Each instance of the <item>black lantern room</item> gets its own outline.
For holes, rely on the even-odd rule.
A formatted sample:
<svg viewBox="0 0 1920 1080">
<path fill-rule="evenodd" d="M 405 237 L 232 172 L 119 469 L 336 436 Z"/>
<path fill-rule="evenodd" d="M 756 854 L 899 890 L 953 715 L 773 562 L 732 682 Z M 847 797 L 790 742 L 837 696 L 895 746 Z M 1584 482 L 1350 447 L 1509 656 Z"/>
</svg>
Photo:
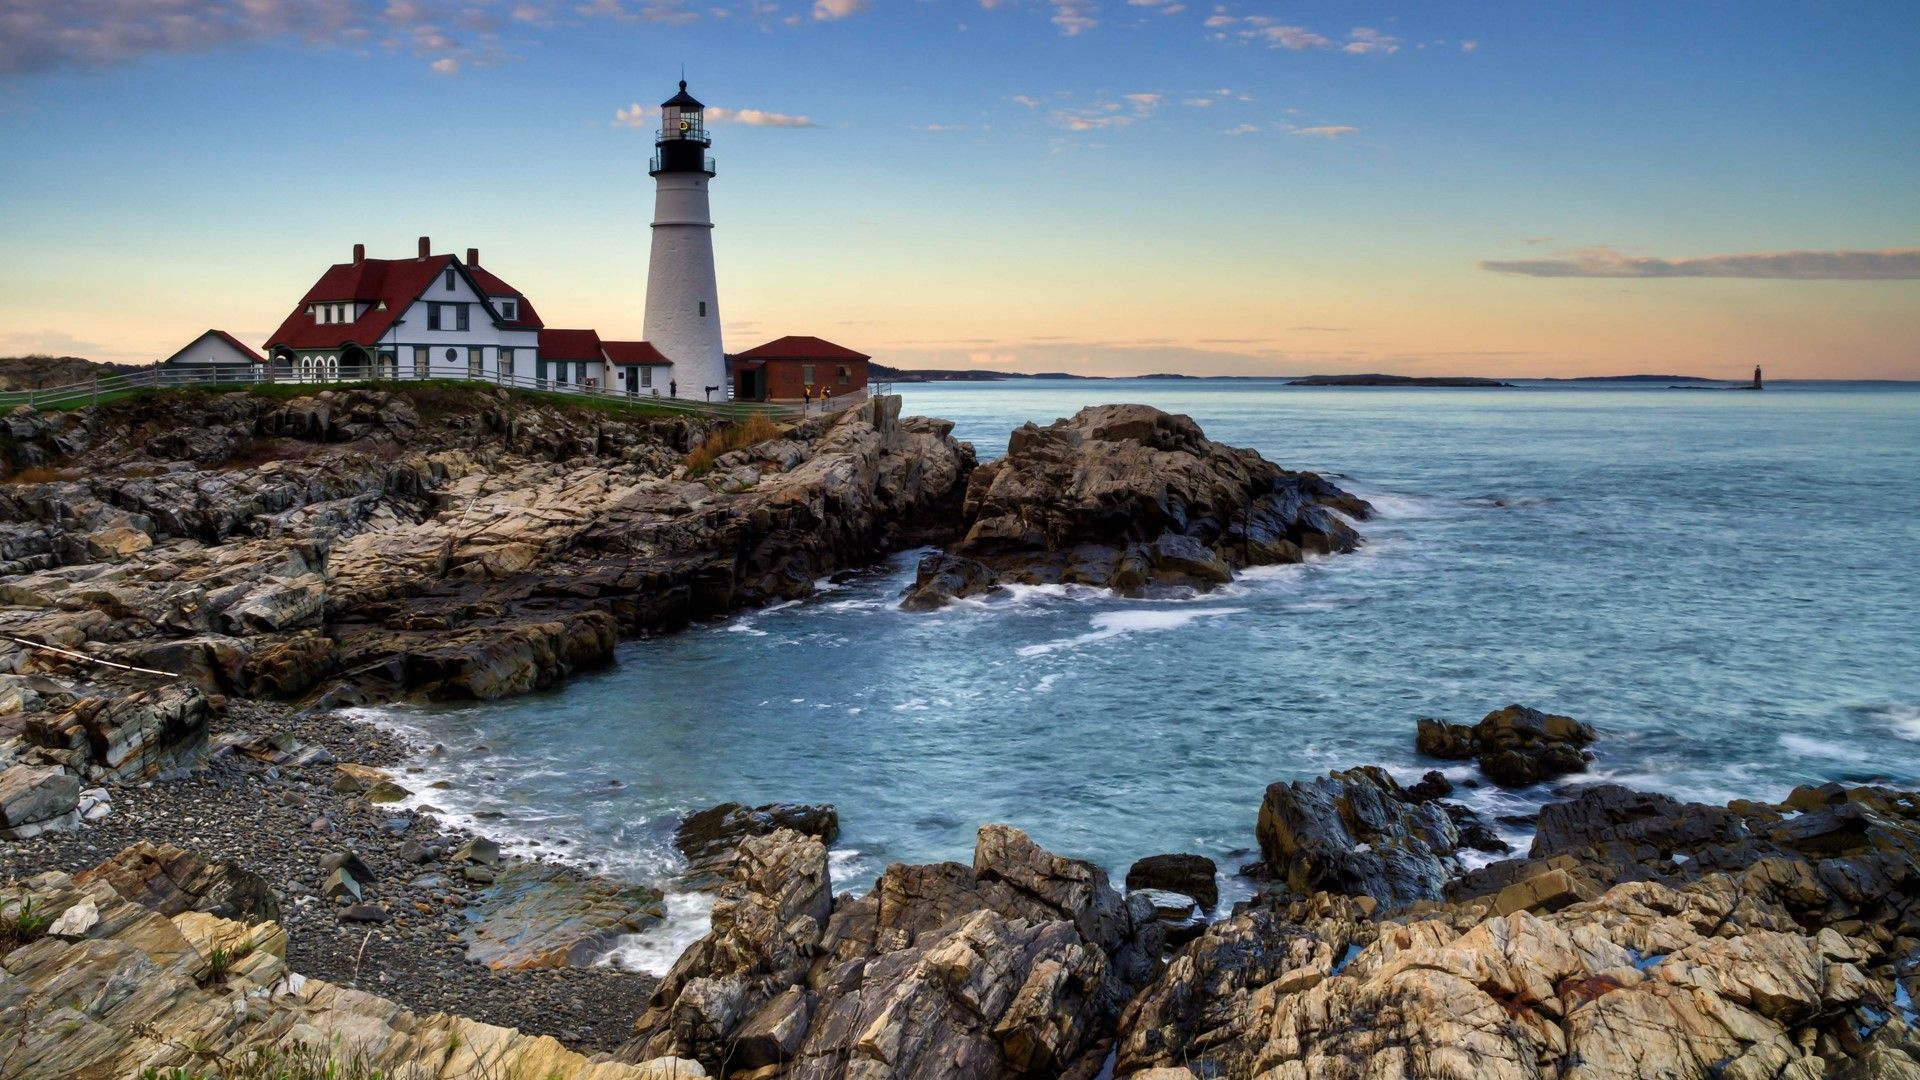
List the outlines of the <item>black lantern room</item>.
<svg viewBox="0 0 1920 1080">
<path fill-rule="evenodd" d="M 703 122 L 704 106 L 687 92 L 687 84 L 683 79 L 679 84 L 679 93 L 661 104 L 662 121 L 656 143 L 657 151 L 651 163 L 650 175 L 658 176 L 663 173 L 700 173 L 712 178 L 715 172 L 714 161 L 705 151 L 711 146 Z"/>
</svg>

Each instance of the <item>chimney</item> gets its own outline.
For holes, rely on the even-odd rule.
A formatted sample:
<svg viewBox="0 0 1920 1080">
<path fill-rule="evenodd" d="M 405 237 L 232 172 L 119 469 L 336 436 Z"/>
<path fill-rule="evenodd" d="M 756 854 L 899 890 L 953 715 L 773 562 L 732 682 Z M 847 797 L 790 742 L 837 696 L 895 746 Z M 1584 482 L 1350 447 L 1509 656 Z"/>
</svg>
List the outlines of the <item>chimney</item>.
<svg viewBox="0 0 1920 1080">
<path fill-rule="evenodd" d="M 466 262 L 468 266 L 479 266 L 479 249 L 474 247 L 467 248 Z"/>
<path fill-rule="evenodd" d="M 357 265 L 363 262 L 365 258 L 365 247 L 364 243 L 356 243 L 353 248 L 353 263 Z"/>
<path fill-rule="evenodd" d="M 418 258 L 422 260 L 429 258 L 430 254 L 430 238 L 426 236 L 420 236 L 418 242 Z"/>
</svg>

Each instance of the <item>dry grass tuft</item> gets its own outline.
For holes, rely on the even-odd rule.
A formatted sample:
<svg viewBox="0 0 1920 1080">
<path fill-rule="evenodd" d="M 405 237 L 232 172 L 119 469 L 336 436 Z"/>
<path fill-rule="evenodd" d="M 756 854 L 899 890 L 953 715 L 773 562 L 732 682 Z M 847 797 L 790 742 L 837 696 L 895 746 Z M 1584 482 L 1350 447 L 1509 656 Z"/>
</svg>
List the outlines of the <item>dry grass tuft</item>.
<svg viewBox="0 0 1920 1080">
<path fill-rule="evenodd" d="M 729 424 L 712 433 L 683 459 L 690 476 L 700 476 L 709 471 L 715 459 L 729 452 L 780 437 L 783 431 L 768 417 L 757 414 Z"/>
</svg>

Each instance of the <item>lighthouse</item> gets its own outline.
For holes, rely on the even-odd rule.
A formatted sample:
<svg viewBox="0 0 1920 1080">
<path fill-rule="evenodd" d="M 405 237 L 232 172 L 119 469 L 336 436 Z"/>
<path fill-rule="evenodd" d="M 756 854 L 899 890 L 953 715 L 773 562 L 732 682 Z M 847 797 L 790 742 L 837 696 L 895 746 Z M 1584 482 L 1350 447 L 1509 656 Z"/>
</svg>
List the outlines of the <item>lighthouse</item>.
<svg viewBox="0 0 1920 1080">
<path fill-rule="evenodd" d="M 661 104 L 661 124 L 649 172 L 657 182 L 644 325 L 645 338 L 671 362 L 678 395 L 696 400 L 725 400 L 727 393 L 726 364 L 719 316 L 708 187 L 716 172 L 703 119 L 704 106 L 688 93 L 684 79 L 676 95 Z"/>
</svg>

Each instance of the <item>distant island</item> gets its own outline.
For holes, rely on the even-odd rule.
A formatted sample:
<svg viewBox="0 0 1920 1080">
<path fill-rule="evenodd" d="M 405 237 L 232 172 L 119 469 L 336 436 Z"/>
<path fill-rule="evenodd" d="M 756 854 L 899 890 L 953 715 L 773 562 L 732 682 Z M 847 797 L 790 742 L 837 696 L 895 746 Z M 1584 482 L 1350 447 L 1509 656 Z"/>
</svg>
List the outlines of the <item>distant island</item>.
<svg viewBox="0 0 1920 1080">
<path fill-rule="evenodd" d="M 1511 387 L 1515 384 L 1494 379 L 1473 377 L 1416 377 L 1380 374 L 1316 375 L 1291 380 L 1286 384 L 1292 386 L 1352 387 L 1438 387 L 1493 388 Z"/>
</svg>

